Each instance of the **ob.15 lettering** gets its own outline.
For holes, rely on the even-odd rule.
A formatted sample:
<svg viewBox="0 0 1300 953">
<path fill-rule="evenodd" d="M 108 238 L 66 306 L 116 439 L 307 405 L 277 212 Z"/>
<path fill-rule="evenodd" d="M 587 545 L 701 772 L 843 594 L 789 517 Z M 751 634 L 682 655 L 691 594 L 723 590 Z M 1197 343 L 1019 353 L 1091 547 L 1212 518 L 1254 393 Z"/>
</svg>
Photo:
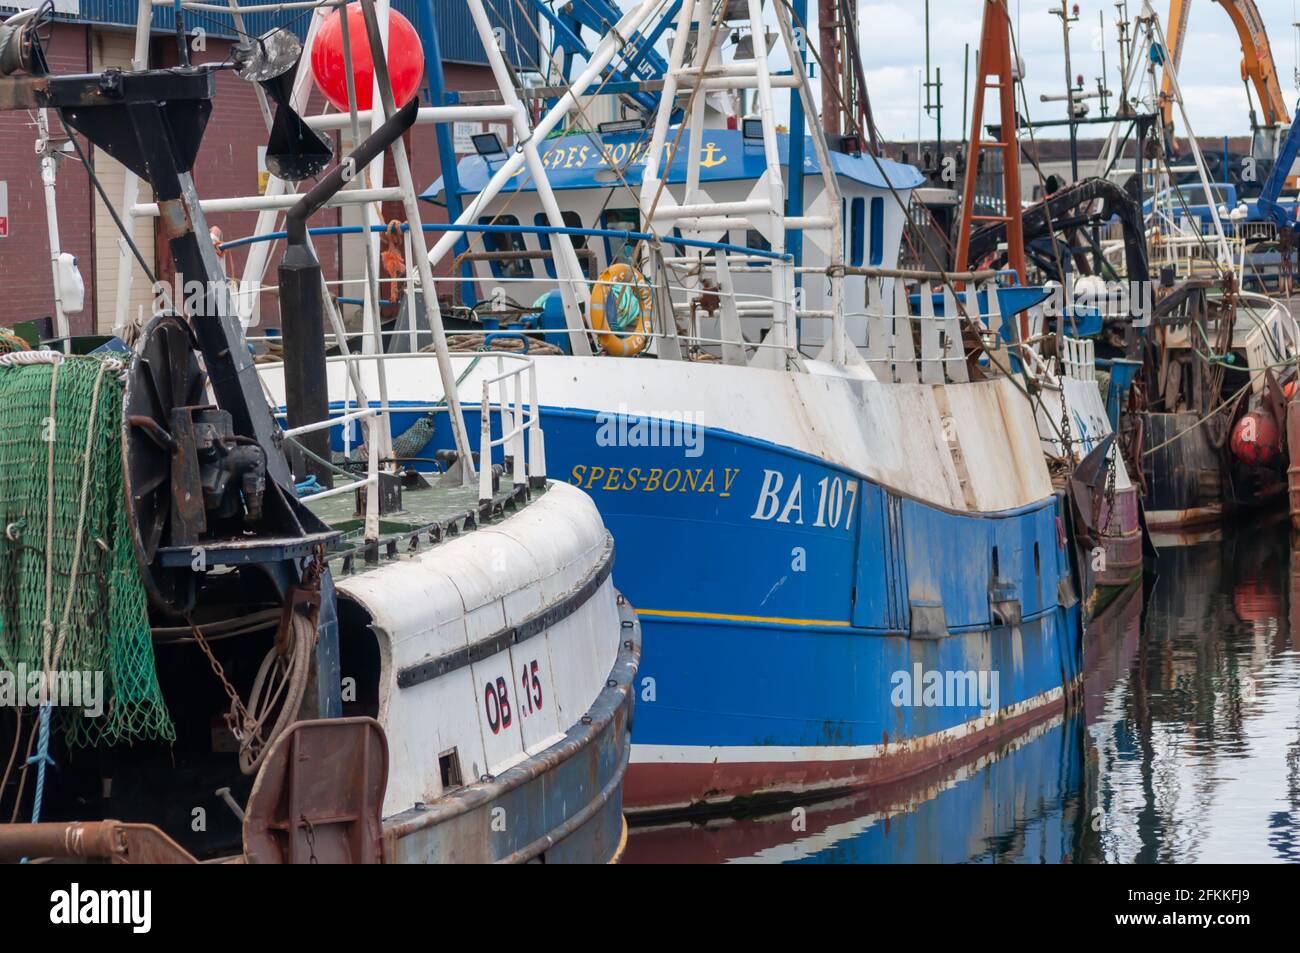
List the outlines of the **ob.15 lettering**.
<svg viewBox="0 0 1300 953">
<path fill-rule="evenodd" d="M 502 729 L 509 728 L 513 721 L 513 713 L 508 684 L 504 677 L 499 677 L 492 681 L 487 682 L 484 689 L 485 711 L 489 727 L 493 734 L 498 734 Z M 524 717 L 540 711 L 544 707 L 539 662 L 533 659 L 524 666 L 520 673 L 521 693 L 518 697 L 520 716 Z"/>
</svg>

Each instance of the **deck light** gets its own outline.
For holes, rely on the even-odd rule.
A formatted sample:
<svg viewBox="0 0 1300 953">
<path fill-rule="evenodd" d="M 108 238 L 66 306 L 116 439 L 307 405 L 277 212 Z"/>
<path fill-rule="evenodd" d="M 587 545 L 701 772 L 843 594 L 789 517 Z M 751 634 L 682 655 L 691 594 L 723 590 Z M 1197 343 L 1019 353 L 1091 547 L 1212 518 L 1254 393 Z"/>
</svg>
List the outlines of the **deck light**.
<svg viewBox="0 0 1300 953">
<path fill-rule="evenodd" d="M 476 152 L 485 159 L 498 156 L 504 155 L 506 151 L 498 135 L 494 132 L 488 132 L 471 135 L 471 140 Z"/>
<path fill-rule="evenodd" d="M 620 120 L 603 122 L 598 124 L 598 131 L 601 136 L 645 131 L 646 125 L 645 121 L 641 119 L 626 119 Z"/>
</svg>

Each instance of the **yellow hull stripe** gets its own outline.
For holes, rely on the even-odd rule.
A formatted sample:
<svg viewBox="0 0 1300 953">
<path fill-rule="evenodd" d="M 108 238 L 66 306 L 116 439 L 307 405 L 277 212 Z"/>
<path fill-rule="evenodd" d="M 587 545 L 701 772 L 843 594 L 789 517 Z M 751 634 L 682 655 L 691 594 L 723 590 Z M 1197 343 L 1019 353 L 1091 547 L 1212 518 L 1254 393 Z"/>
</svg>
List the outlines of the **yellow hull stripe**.
<svg viewBox="0 0 1300 953">
<path fill-rule="evenodd" d="M 636 608 L 638 615 L 653 617 L 698 619 L 709 620 L 809 626 L 820 626 L 849 628 L 852 624 L 846 621 L 830 620 L 802 619 L 689 611 L 667 610 L 659 610 Z"/>
</svg>

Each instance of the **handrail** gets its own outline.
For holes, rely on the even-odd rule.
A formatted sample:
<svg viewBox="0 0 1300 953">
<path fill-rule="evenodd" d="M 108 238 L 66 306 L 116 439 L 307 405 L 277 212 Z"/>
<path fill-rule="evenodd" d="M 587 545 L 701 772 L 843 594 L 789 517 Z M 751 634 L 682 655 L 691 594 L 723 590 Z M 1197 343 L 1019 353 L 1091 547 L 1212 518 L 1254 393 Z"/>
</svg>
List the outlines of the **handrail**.
<svg viewBox="0 0 1300 953">
<path fill-rule="evenodd" d="M 480 511 L 486 514 L 490 510 L 494 494 L 491 449 L 498 446 L 503 448 L 503 465 L 506 444 L 511 446 L 512 480 L 515 493 L 521 492 L 525 485 L 525 432 L 528 436 L 528 482 L 538 486 L 545 481 L 544 444 L 540 421 L 536 381 L 536 365 L 529 359 L 523 366 L 503 371 L 503 354 L 497 354 L 498 373 L 481 381 L 479 496 Z M 493 383 L 499 384 L 498 413 L 501 436 L 495 440 L 491 439 L 490 390 Z M 522 395 L 522 376 L 526 370 L 529 374 L 531 407 L 526 416 Z M 511 411 L 507 411 L 507 380 L 514 381 L 514 397 Z M 507 432 L 507 412 L 512 426 Z"/>
<path fill-rule="evenodd" d="M 623 240 L 643 241 L 653 244 L 662 243 L 705 250 L 734 252 L 775 261 L 793 261 L 793 255 L 739 246 L 727 243 L 681 238 L 675 236 L 616 229 L 598 229 L 546 226 L 425 223 L 421 228 L 426 232 L 450 232 L 484 234 L 517 234 L 566 235 L 574 237 L 618 238 Z M 335 235 L 360 234 L 367 231 L 381 233 L 389 231 L 387 226 L 375 225 L 368 228 L 364 226 L 321 226 L 308 229 L 310 235 Z M 287 231 L 277 231 L 222 241 L 222 251 L 262 242 L 278 241 L 287 237 Z M 409 227 L 403 222 L 398 225 L 404 233 Z"/>
<path fill-rule="evenodd" d="M 479 453 L 480 512 L 489 516 L 493 498 L 492 449 L 502 447 L 504 460 L 506 446 L 512 459 L 512 480 L 515 492 L 519 492 L 527 485 L 537 488 L 546 482 L 544 437 L 541 422 L 535 361 L 523 354 L 506 352 L 451 352 L 452 359 L 496 358 L 497 373 L 482 379 L 481 430 Z M 363 418 L 381 415 L 390 416 L 395 412 L 446 412 L 446 405 L 394 406 L 391 401 L 379 400 L 361 408 L 283 432 L 286 437 L 349 424 Z M 326 363 L 373 362 L 409 359 L 430 359 L 430 355 L 419 353 L 388 354 L 375 353 L 326 356 Z M 377 484 L 377 460 L 371 458 L 369 468 L 371 477 L 311 495 L 309 499 L 316 500 Z M 498 385 L 497 415 L 502 436 L 491 439 L 491 407 L 489 399 L 492 385 Z M 373 458 L 377 450 L 372 441 L 367 452 Z M 527 379 L 528 395 L 525 402 L 523 391 L 525 374 Z M 283 367 L 283 361 L 263 366 L 267 368 Z M 353 406 L 345 394 L 343 410 Z M 506 370 L 506 361 L 520 365 Z M 513 397 L 506 384 L 513 382 Z M 350 377 L 344 377 L 345 388 Z"/>
<path fill-rule="evenodd" d="M 284 437 L 294 437 L 304 434 L 330 428 L 332 426 L 378 415 L 381 411 L 376 408 L 355 412 L 339 418 L 330 418 L 282 431 Z"/>
</svg>

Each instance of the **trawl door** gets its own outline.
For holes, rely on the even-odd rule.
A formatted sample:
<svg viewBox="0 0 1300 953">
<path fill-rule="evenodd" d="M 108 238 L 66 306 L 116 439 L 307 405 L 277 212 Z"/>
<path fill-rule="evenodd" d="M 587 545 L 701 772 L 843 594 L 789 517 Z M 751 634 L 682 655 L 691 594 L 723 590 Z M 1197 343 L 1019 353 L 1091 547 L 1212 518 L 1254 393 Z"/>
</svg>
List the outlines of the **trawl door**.
<svg viewBox="0 0 1300 953">
<path fill-rule="evenodd" d="M 861 496 L 852 622 L 854 626 L 884 632 L 906 633 L 908 627 L 907 572 L 904 557 L 902 507 L 899 499 L 878 486 L 864 483 Z"/>
</svg>

